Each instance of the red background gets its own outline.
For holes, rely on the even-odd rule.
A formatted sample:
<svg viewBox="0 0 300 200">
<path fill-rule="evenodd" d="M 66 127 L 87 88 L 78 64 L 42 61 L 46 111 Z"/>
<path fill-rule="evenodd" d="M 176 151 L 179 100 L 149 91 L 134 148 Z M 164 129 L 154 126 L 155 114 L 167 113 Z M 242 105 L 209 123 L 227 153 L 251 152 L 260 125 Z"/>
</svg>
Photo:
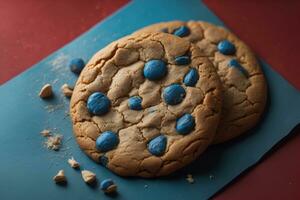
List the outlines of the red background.
<svg viewBox="0 0 300 200">
<path fill-rule="evenodd" d="M 72 40 L 98 22 L 103 19 L 128 2 L 128 0 L 91 0 L 87 1 L 73 0 L 46 0 L 42 1 L 34 0 L 0 0 L 0 84 L 5 82 Z M 297 61 L 300 56 L 300 52 L 297 48 L 300 44 L 300 16 L 299 11 L 300 1 L 290 0 L 286 3 L 282 1 L 248 1 L 228 0 L 224 1 L 212 0 L 204 0 L 209 8 L 224 21 L 226 25 L 251 46 L 260 57 L 267 61 L 270 65 L 298 88 L 300 88 L 300 80 L 298 76 L 300 72 Z M 219 200 L 252 199 L 300 199 L 300 158 L 300 127 L 287 138 L 273 149 L 260 163 L 244 174 L 214 197 Z"/>
<path fill-rule="evenodd" d="M 44 0 L 0 0 L 0 84 L 8 80 L 39 61 L 75 38 L 128 2 L 128 0 L 113 0 L 113 5 L 111 0 Z"/>
</svg>

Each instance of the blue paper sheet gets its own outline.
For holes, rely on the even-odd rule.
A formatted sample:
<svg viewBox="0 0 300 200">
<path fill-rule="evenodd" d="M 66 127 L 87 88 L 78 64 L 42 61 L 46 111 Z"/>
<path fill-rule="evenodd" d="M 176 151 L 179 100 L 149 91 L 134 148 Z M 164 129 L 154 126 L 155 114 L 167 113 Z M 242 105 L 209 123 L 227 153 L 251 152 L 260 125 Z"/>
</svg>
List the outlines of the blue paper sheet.
<svg viewBox="0 0 300 200">
<path fill-rule="evenodd" d="M 187 199 L 196 200 L 209 198 L 246 169 L 256 163 L 269 149 L 290 132 L 300 120 L 300 93 L 265 63 L 261 63 L 269 84 L 269 100 L 266 113 L 260 124 L 247 135 L 231 142 L 209 148 L 199 159 L 189 166 L 172 176 L 154 179 L 126 178 L 119 177 L 89 159 L 79 148 L 72 134 L 71 122 L 67 115 L 68 109 L 68 100 L 62 96 L 59 90 L 63 83 L 74 84 L 77 77 L 70 72 L 66 66 L 70 58 L 81 57 L 87 60 L 97 51 L 112 41 L 151 23 L 173 20 L 205 20 L 222 26 L 222 22 L 206 7 L 198 0 L 182 1 L 175 1 L 160 0 L 150 1 L 141 0 L 131 2 L 127 6 L 97 25 L 81 36 L 6 84 L 0 87 L 0 156 L 1 160 L 0 169 L 0 200 L 29 199 L 41 199 L 45 200 L 60 199 L 121 199 L 140 200 L 167 199 L 178 200 Z M 82 180 L 80 172 L 69 167 L 67 159 L 73 156 L 82 164 L 82 168 L 94 171 L 100 180 L 106 178 L 113 178 L 119 187 L 119 195 L 112 197 L 107 197 L 96 187 L 89 187 Z M 62 149 L 57 152 L 46 149 L 43 144 L 45 138 L 39 135 L 41 130 L 48 128 L 64 136 Z M 46 83 L 50 83 L 54 86 L 55 98 L 48 101 L 41 100 L 38 96 L 39 89 Z M 53 183 L 52 178 L 60 169 L 64 169 L 68 180 L 68 186 L 59 186 Z M 187 173 L 194 174 L 195 184 L 190 184 L 184 179 Z"/>
</svg>

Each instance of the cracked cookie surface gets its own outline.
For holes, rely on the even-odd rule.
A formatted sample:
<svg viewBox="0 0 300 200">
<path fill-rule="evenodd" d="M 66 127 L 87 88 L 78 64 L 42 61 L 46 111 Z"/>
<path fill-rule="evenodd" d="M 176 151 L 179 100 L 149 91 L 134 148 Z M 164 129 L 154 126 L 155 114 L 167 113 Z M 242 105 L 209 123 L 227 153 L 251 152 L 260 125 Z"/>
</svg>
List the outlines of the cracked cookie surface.
<svg viewBox="0 0 300 200">
<path fill-rule="evenodd" d="M 227 141 L 236 137 L 246 132 L 254 126 L 259 120 L 264 110 L 267 97 L 267 85 L 262 71 L 257 60 L 249 47 L 229 31 L 225 29 L 206 22 L 198 21 L 190 21 L 186 22 L 178 21 L 173 21 L 169 22 L 164 22 L 148 26 L 133 34 L 139 34 L 145 32 L 164 32 L 177 35 L 180 33 L 181 37 L 197 45 L 202 51 L 213 63 L 217 70 L 223 85 L 223 96 L 224 94 L 221 120 L 215 137 L 213 143 L 219 143 Z"/>
<path fill-rule="evenodd" d="M 221 114 L 222 94 L 221 82 L 213 65 L 207 58 L 203 56 L 199 48 L 187 41 L 178 37 L 162 33 L 146 34 L 128 36 L 112 43 L 94 55 L 82 71 L 74 89 L 70 105 L 70 110 L 75 137 L 81 148 L 94 160 L 102 164 L 117 174 L 124 176 L 132 176 L 151 177 L 167 175 L 185 166 L 199 156 L 211 142 L 215 134 Z M 110 107 L 107 113 L 98 115 L 92 114 L 89 110 L 87 105 L 89 97 L 96 93 L 103 98 L 105 94 L 110 101 Z M 194 82 L 193 86 L 186 86 L 183 81 L 185 76 L 191 69 L 196 70 L 199 76 L 198 81 Z M 180 96 L 173 106 L 164 101 L 164 95 L 166 87 L 175 85 L 178 86 L 166 95 L 171 98 Z M 147 71 L 149 67 L 154 66 L 163 71 L 166 66 L 167 72 L 163 76 L 155 71 Z M 178 64 L 178 56 L 189 56 L 189 62 L 182 62 Z M 176 90 L 180 85 L 180 91 Z"/>
</svg>

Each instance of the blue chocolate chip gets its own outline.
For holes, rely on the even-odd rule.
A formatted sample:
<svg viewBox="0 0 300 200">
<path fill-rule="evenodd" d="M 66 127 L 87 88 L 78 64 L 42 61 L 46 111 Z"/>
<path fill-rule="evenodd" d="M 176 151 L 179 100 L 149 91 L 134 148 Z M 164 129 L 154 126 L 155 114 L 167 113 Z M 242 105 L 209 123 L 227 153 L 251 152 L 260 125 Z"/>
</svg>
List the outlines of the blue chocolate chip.
<svg viewBox="0 0 300 200">
<path fill-rule="evenodd" d="M 138 96 L 132 96 L 134 97 L 130 97 L 128 101 L 128 107 L 133 110 L 141 110 L 142 108 L 142 98 Z"/>
<path fill-rule="evenodd" d="M 113 179 L 106 179 L 102 181 L 101 181 L 100 185 L 100 189 L 105 190 L 110 186 L 115 184 L 114 183 L 112 180 Z"/>
<path fill-rule="evenodd" d="M 248 73 L 246 69 L 242 66 L 240 64 L 236 59 L 232 59 L 228 62 L 228 66 L 231 67 L 237 68 L 244 76 L 248 77 Z"/>
<path fill-rule="evenodd" d="M 195 126 L 195 122 L 194 118 L 191 114 L 187 114 L 187 113 L 185 114 L 178 119 L 177 118 L 176 127 L 176 131 L 181 134 L 184 135 L 188 134 L 189 133 L 193 130 Z"/>
<path fill-rule="evenodd" d="M 103 155 L 99 157 L 99 160 L 100 164 L 106 167 L 108 163 L 108 158 L 104 155 Z"/>
<path fill-rule="evenodd" d="M 185 76 L 183 81 L 186 86 L 190 86 L 191 87 L 195 86 L 199 78 L 199 76 L 198 72 L 195 68 L 191 68 L 193 69 L 190 69 L 188 73 Z"/>
<path fill-rule="evenodd" d="M 156 137 L 151 140 L 148 144 L 148 149 L 150 153 L 156 156 L 160 156 L 164 154 L 166 147 L 167 143 L 167 139 L 166 136 L 162 135 L 160 135 Z"/>
<path fill-rule="evenodd" d="M 186 65 L 190 63 L 191 61 L 189 56 L 179 56 L 175 58 L 175 64 L 180 65 Z"/>
<path fill-rule="evenodd" d="M 222 54 L 227 55 L 231 55 L 235 53 L 236 52 L 236 48 L 235 47 L 232 43 L 227 40 L 224 40 L 219 42 L 217 48 L 218 46 L 218 49 Z"/>
<path fill-rule="evenodd" d="M 101 134 L 100 135 L 96 140 L 96 148 L 101 152 L 106 152 L 113 149 L 117 146 L 119 142 L 119 138 L 118 138 L 117 134 L 111 131 L 106 131 Z"/>
<path fill-rule="evenodd" d="M 69 67 L 71 71 L 77 74 L 81 74 L 80 73 L 84 67 L 85 65 L 84 61 L 80 58 L 75 58 L 71 60 L 69 64 Z"/>
<path fill-rule="evenodd" d="M 148 60 L 150 61 L 146 62 L 143 70 L 144 77 L 150 80 L 157 80 L 161 79 L 167 74 L 167 70 L 166 63 L 164 61 L 160 60 Z"/>
<path fill-rule="evenodd" d="M 190 33 L 190 31 L 188 27 L 184 26 L 180 26 L 180 27 L 174 30 L 173 35 L 179 36 L 180 37 L 184 37 L 189 35 Z"/>
<path fill-rule="evenodd" d="M 96 92 L 94 93 L 88 97 L 87 103 L 87 107 L 90 113 L 97 115 L 103 115 L 107 113 L 109 111 L 111 103 L 109 99 L 108 99 L 106 95 L 100 92 Z"/>
<path fill-rule="evenodd" d="M 113 181 L 112 179 L 103 179 L 105 180 L 101 181 L 100 185 L 100 189 L 107 193 L 115 192 L 116 190 L 116 186 Z"/>
<path fill-rule="evenodd" d="M 170 105 L 175 105 L 181 103 L 184 98 L 186 94 L 186 93 L 183 87 L 178 84 L 172 84 L 164 89 L 163 93 L 163 97 L 165 102 Z"/>
</svg>

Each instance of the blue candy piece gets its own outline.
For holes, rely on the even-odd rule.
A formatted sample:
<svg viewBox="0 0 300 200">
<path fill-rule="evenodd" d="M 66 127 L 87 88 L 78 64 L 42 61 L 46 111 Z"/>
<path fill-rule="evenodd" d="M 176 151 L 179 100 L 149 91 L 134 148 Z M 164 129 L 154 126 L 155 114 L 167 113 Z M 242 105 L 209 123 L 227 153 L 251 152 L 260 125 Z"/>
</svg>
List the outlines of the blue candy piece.
<svg viewBox="0 0 300 200">
<path fill-rule="evenodd" d="M 176 131 L 181 134 L 184 135 L 188 134 L 189 133 L 193 130 L 195 126 L 195 122 L 194 118 L 191 114 L 187 114 L 187 113 L 185 114 L 178 119 L 177 118 L 176 127 Z"/>
<path fill-rule="evenodd" d="M 96 148 L 101 152 L 106 152 L 113 149 L 118 145 L 119 141 L 118 135 L 115 133 L 111 131 L 106 131 L 101 134 L 100 135 L 96 140 Z"/>
<path fill-rule="evenodd" d="M 103 155 L 99 157 L 99 160 L 100 164 L 106 167 L 108 163 L 108 158 L 104 155 Z"/>
<path fill-rule="evenodd" d="M 75 58 L 71 60 L 69 64 L 69 67 L 71 71 L 77 74 L 81 74 L 80 73 L 84 67 L 85 65 L 84 61 L 80 58 Z"/>
<path fill-rule="evenodd" d="M 161 60 L 148 60 L 150 61 L 146 62 L 143 71 L 144 77 L 150 80 L 158 80 L 163 78 L 167 73 L 167 67 L 165 62 Z"/>
<path fill-rule="evenodd" d="M 138 96 L 133 96 L 135 97 L 130 97 L 128 101 L 128 107 L 133 110 L 141 110 L 142 108 L 142 103 L 141 105 L 142 101 L 142 98 Z"/>
<path fill-rule="evenodd" d="M 197 81 L 198 81 L 199 77 L 198 71 L 194 68 L 190 69 L 188 73 L 185 76 L 183 81 L 186 86 L 191 86 L 191 87 L 196 85 Z"/>
<path fill-rule="evenodd" d="M 100 92 L 96 92 L 94 93 L 88 97 L 87 103 L 87 107 L 90 113 L 97 115 L 103 115 L 107 113 L 109 111 L 111 103 L 109 99 L 108 99 L 106 95 Z"/>
<path fill-rule="evenodd" d="M 232 43 L 227 40 L 224 40 L 219 42 L 217 47 L 220 52 L 225 55 L 231 55 L 235 53 L 236 52 L 236 48 L 235 47 Z"/>
<path fill-rule="evenodd" d="M 231 67 L 237 68 L 244 76 L 248 77 L 248 73 L 246 69 L 242 66 L 240 64 L 236 59 L 232 59 L 228 62 L 228 66 Z"/>
<path fill-rule="evenodd" d="M 164 89 L 163 93 L 163 97 L 165 102 L 170 105 L 175 105 L 181 103 L 184 98 L 186 94 L 186 93 L 183 87 L 178 84 L 172 84 Z"/>
<path fill-rule="evenodd" d="M 184 37 L 189 35 L 190 33 L 190 31 L 188 27 L 184 26 L 180 26 L 180 27 L 174 30 L 173 35 L 179 36 L 180 37 Z"/>
<path fill-rule="evenodd" d="M 180 65 L 186 65 L 190 63 L 191 61 L 189 56 L 179 56 L 175 58 L 175 64 Z"/>
<path fill-rule="evenodd" d="M 167 139 L 166 136 L 162 135 L 158 136 L 152 139 L 148 144 L 148 149 L 150 153 L 156 156 L 160 156 L 164 154 L 166 147 L 167 143 Z"/>
<path fill-rule="evenodd" d="M 106 190 L 111 186 L 115 184 L 114 183 L 112 179 L 106 179 L 102 181 L 101 181 L 100 185 L 100 189 L 105 191 Z"/>
</svg>

